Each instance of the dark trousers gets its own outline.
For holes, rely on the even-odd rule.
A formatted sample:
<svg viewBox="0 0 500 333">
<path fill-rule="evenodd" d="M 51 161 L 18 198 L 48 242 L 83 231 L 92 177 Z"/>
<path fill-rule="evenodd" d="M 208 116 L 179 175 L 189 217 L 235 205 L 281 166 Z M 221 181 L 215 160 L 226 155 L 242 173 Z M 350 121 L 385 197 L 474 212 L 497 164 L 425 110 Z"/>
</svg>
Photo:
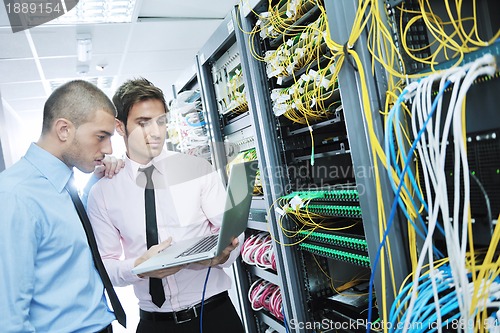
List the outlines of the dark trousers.
<svg viewBox="0 0 500 333">
<path fill-rule="evenodd" d="M 226 301 L 212 308 L 203 310 L 203 333 L 219 333 L 223 332 L 240 333 L 244 333 L 244 329 L 240 319 L 236 311 L 228 296 Z M 200 333 L 200 318 L 198 317 L 187 322 L 177 324 L 172 320 L 159 321 L 145 320 L 141 319 L 137 328 L 137 333 L 173 333 L 177 332 L 182 333 Z"/>
</svg>

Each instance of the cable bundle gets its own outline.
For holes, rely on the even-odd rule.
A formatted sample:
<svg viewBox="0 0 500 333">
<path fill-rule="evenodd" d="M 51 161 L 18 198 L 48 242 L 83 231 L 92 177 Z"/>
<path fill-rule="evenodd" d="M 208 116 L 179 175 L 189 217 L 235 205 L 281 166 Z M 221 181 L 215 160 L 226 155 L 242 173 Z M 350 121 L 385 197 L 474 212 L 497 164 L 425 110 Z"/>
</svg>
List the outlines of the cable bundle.
<svg viewBox="0 0 500 333">
<path fill-rule="evenodd" d="M 255 265 L 260 268 L 265 269 L 272 269 L 276 272 L 276 260 L 275 255 L 273 249 L 273 242 L 272 238 L 269 233 L 263 232 L 252 235 L 246 239 L 242 246 L 241 253 L 242 260 L 246 263 L 250 265 Z"/>
<path fill-rule="evenodd" d="M 460 331 L 470 332 L 476 327 L 476 332 L 479 327 L 494 332 L 500 331 L 500 312 L 499 308 L 500 302 L 500 281 L 498 277 L 492 283 L 480 283 L 484 293 L 490 295 L 472 311 L 472 316 L 488 309 L 491 314 L 479 321 L 465 320 L 461 317 L 458 300 L 466 293 L 472 298 L 474 289 L 474 282 L 469 280 L 468 284 L 458 292 L 454 287 L 454 277 L 449 265 L 444 265 L 432 272 L 427 272 L 418 279 L 418 285 L 412 282 L 405 286 L 395 300 L 390 311 L 391 328 L 388 332 L 403 332 L 403 326 L 396 323 L 401 322 L 409 322 L 407 332 L 416 333 L 425 333 L 433 330 Z M 416 300 L 412 311 L 405 307 L 415 289 L 419 296 Z M 435 291 L 439 294 L 439 298 L 435 298 Z M 468 278 L 472 278 L 469 273 Z"/>
<path fill-rule="evenodd" d="M 229 96 L 230 101 L 227 107 L 226 113 L 230 112 L 236 114 L 240 114 L 248 110 L 248 103 L 246 98 L 245 89 L 241 89 L 243 82 L 243 72 L 238 69 L 236 69 L 233 75 L 228 79 L 227 85 Z"/>
<path fill-rule="evenodd" d="M 326 15 L 323 14 L 315 21 L 304 28 L 302 32 L 291 38 L 279 46 L 276 50 L 266 52 L 264 59 L 267 65 L 266 68 L 268 78 L 275 77 L 280 78 L 293 75 L 298 70 L 325 53 L 327 48 L 324 39 L 327 22 Z"/>
<path fill-rule="evenodd" d="M 268 311 L 278 319 L 283 320 L 284 319 L 282 309 L 282 298 L 279 287 L 270 282 L 263 279 L 258 279 L 250 286 L 248 296 L 249 300 L 254 311 L 258 311 L 264 309 Z"/>
<path fill-rule="evenodd" d="M 418 10 L 405 8 L 404 2 L 397 9 L 404 13 L 408 13 L 413 17 L 405 24 L 403 21 L 403 15 L 400 16 L 399 29 L 401 32 L 401 40 L 403 48 L 413 61 L 430 65 L 432 69 L 439 63 L 435 60 L 439 57 L 443 55 L 446 59 L 455 58 L 457 64 L 461 62 L 465 53 L 468 53 L 476 50 L 480 47 L 488 46 L 500 37 L 500 31 L 495 32 L 491 39 L 487 41 L 482 40 L 479 35 L 478 22 L 478 9 L 475 1 L 472 2 L 472 8 L 467 8 L 463 1 L 455 1 L 451 7 L 449 0 L 444 0 L 447 16 L 439 17 L 433 10 L 431 2 L 423 0 L 419 0 Z M 411 48 L 407 42 L 411 40 L 407 36 L 411 30 L 415 30 L 415 25 L 424 23 L 436 41 L 428 45 L 421 45 L 417 48 Z M 424 51 L 430 55 L 426 57 L 418 57 Z M 467 17 L 463 16 L 472 11 L 472 15 Z M 452 26 L 454 29 L 447 29 Z"/>
<path fill-rule="evenodd" d="M 273 111 L 276 116 L 283 115 L 292 121 L 301 124 L 309 124 L 309 121 L 316 121 L 329 118 L 332 115 L 335 108 L 340 105 L 340 98 L 334 94 L 334 90 L 337 86 L 337 81 L 332 79 L 332 69 L 333 65 L 321 68 L 316 71 L 311 69 L 305 74 L 301 75 L 299 79 L 291 86 L 283 89 L 274 89 L 271 94 L 271 99 L 273 102 Z"/>
<path fill-rule="evenodd" d="M 389 177 L 396 198 L 393 205 L 385 233 L 375 261 L 376 263 L 395 215 L 396 207 L 400 206 L 416 232 L 425 239 L 416 263 L 416 248 L 412 250 L 414 269 L 411 295 L 405 299 L 406 313 L 403 332 L 408 332 L 408 327 L 412 327 L 412 321 L 420 312 L 418 306 L 421 296 L 419 290 L 424 262 L 429 261 L 428 277 L 432 293 L 438 327 L 443 325 L 439 284 L 440 273 L 434 266 L 434 258 L 442 256 L 433 245 L 433 236 L 436 229 L 446 235 L 445 239 L 451 278 L 448 282 L 454 289 L 460 291 L 455 298 L 458 310 L 457 318 L 463 323 L 474 323 L 473 316 L 477 313 L 479 300 L 489 297 L 481 283 L 491 283 L 499 274 L 500 266 L 479 265 L 466 259 L 468 249 L 474 257 L 474 249 L 470 216 L 470 185 L 465 136 L 465 96 L 475 79 L 482 75 L 493 75 L 496 69 L 495 58 L 488 54 L 465 66 L 434 74 L 411 84 L 405 88 L 387 118 L 384 146 L 386 152 Z M 413 98 L 411 110 L 411 127 L 415 140 L 407 152 L 400 117 L 401 104 Z M 446 177 L 444 170 L 447 149 L 454 149 L 454 195 L 451 199 L 453 211 L 449 211 Z M 416 149 L 421 162 L 426 195 L 425 200 L 411 170 L 415 166 L 411 163 Z M 442 98 L 445 91 L 452 86 L 448 110 L 442 109 Z M 428 214 L 428 224 L 423 223 L 421 215 L 421 206 Z M 470 289 L 470 276 L 471 272 L 475 290 L 471 293 L 465 291 Z M 433 100 L 433 88 L 437 86 L 440 91 Z M 495 252 L 497 244 L 491 244 L 490 251 Z M 450 133 L 453 138 L 453 143 L 448 143 Z M 478 266 L 483 270 L 482 274 L 477 274 Z M 417 197 L 418 204 L 412 198 L 414 193 Z M 437 221 L 442 221 L 442 228 Z M 396 153 L 394 141 L 398 148 Z M 476 329 L 482 327 L 473 325 Z M 420 226 L 415 225 L 418 220 Z"/>
<path fill-rule="evenodd" d="M 192 91 L 186 91 L 179 94 L 177 98 L 172 101 L 169 106 L 170 113 L 170 117 L 167 129 L 170 141 L 175 145 L 177 150 L 183 153 L 202 157 L 206 159 L 210 159 L 210 152 L 208 136 L 206 127 L 206 123 L 203 118 L 200 101 L 192 102 L 187 102 L 188 99 L 198 92 Z"/>
<path fill-rule="evenodd" d="M 288 1 L 283 0 L 273 7 L 271 1 L 269 1 L 268 11 L 260 14 L 254 13 L 259 17 L 253 32 L 254 35 L 259 34 L 261 38 L 275 38 L 283 34 L 293 34 L 298 32 L 304 28 L 301 26 L 295 26 L 292 24 L 296 21 L 316 5 L 318 5 L 320 1 L 306 0 L 292 0 Z"/>
</svg>

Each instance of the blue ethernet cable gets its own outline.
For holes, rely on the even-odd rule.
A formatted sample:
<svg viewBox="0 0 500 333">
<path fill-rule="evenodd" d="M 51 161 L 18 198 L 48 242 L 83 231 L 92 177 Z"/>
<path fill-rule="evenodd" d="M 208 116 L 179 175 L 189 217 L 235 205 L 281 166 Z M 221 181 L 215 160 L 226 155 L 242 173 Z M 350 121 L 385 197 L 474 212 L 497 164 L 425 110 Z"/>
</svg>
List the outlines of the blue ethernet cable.
<svg viewBox="0 0 500 333">
<path fill-rule="evenodd" d="M 408 92 L 407 88 L 405 88 L 398 98 L 393 109 L 389 114 L 386 129 L 390 129 L 385 136 L 384 147 L 386 152 L 391 152 L 387 156 L 387 161 L 388 167 L 390 164 L 390 158 L 392 158 L 393 165 L 397 174 L 400 175 L 401 171 L 397 162 L 395 149 L 394 144 L 394 139 L 393 134 L 391 129 L 394 121 L 393 119 L 396 115 L 396 122 L 399 123 L 399 116 L 404 97 Z M 416 181 L 411 170 L 407 170 L 411 181 L 414 188 L 418 188 Z M 427 205 L 425 201 L 420 192 L 417 192 L 417 196 L 419 200 L 424 206 L 427 211 Z M 398 141 L 402 142 L 399 126 L 398 128 L 397 135 Z M 388 168 L 388 175 L 392 184 L 392 178 L 390 172 L 390 168 Z M 402 149 L 403 160 L 407 160 L 403 150 Z M 405 185 L 403 185 L 406 191 L 409 192 Z M 389 145 L 391 149 L 389 151 Z M 395 191 L 395 186 L 393 188 Z"/>
<path fill-rule="evenodd" d="M 373 265 L 369 283 L 369 288 L 368 299 L 369 297 L 368 312 L 367 333 L 370 333 L 370 325 L 372 316 L 373 296 L 373 287 L 375 274 L 380 258 L 382 248 L 384 245 L 395 216 L 398 201 L 394 199 L 386 229 L 384 232 L 382 241 L 379 246 L 377 252 Z M 433 116 L 437 107 L 437 103 L 452 82 L 447 80 L 443 88 L 438 93 L 432 104 L 432 109 L 428 116 L 409 150 L 407 160 L 405 161 L 405 165 L 400 178 L 399 185 L 394 198 L 398 198 L 402 188 L 404 176 L 410 164 L 410 159 L 421 137 L 426 129 L 427 125 Z"/>
<path fill-rule="evenodd" d="M 187 115 L 185 118 L 186 123 L 190 126 L 195 127 L 201 127 L 207 124 L 205 123 L 207 122 L 203 121 L 198 123 L 192 123 L 189 121 L 189 117 Z"/>
<path fill-rule="evenodd" d="M 285 314 L 284 307 L 282 304 L 282 309 L 283 321 L 285 329 L 285 332 L 288 333 L 289 333 L 289 330 L 287 320 Z"/>
<path fill-rule="evenodd" d="M 401 296 L 405 294 L 411 287 L 413 285 L 413 281 L 404 288 L 400 294 L 398 294 L 393 303 L 390 314 L 390 322 L 393 323 L 397 322 L 397 317 L 401 313 L 402 307 L 403 309 L 410 298 L 411 300 L 411 293 L 409 293 L 405 296 L 403 300 L 400 301 Z M 394 332 L 394 326 L 396 325 L 392 325 L 389 332 L 391 333 Z M 421 285 L 427 285 L 431 283 L 430 281 L 426 281 Z M 395 312 L 392 311 L 393 309 L 397 304 L 400 304 L 396 310 L 395 308 Z M 406 315 L 407 314 L 403 314 L 403 319 Z"/>
<path fill-rule="evenodd" d="M 426 333 L 433 332 L 438 329 L 431 324 L 437 321 L 437 315 L 435 309 L 435 304 L 429 301 L 434 297 L 431 282 L 430 275 L 426 274 L 418 279 L 417 281 L 428 280 L 419 284 L 418 289 L 419 297 L 415 303 L 414 310 L 411 315 L 412 321 L 420 324 L 415 327 L 411 326 L 408 331 L 410 333 Z M 409 289 L 413 286 L 413 282 L 409 282 L 403 289 L 396 298 L 391 308 L 390 317 L 391 327 L 389 332 L 398 332 L 402 330 L 397 325 L 397 318 L 400 314 L 400 311 L 404 306 L 408 300 L 408 294 L 401 302 L 401 297 L 407 293 Z M 449 293 L 439 298 L 439 306 L 441 310 L 441 315 L 445 316 L 452 313 L 458 309 L 457 294 L 455 290 L 451 290 Z M 442 293 L 451 287 L 452 278 L 449 266 L 444 266 L 439 269 L 440 274 L 443 275 L 439 280 L 438 293 Z M 460 312 L 455 316 L 453 316 L 442 322 L 442 325 L 446 325 L 449 321 L 460 317 Z M 402 322 L 406 319 L 407 313 L 404 313 L 399 321 Z M 397 311 L 394 311 L 396 304 L 399 304 Z M 431 331 L 428 330 L 432 327 Z"/>
<path fill-rule="evenodd" d="M 394 107 L 389 114 L 386 127 L 386 133 L 384 137 L 384 149 L 387 153 L 387 169 L 389 181 L 394 192 L 396 192 L 397 189 L 393 181 L 389 166 L 391 165 L 390 160 L 392 159 L 396 173 L 400 176 L 401 172 L 396 160 L 396 154 L 394 144 L 394 139 L 392 131 L 394 114 L 397 116 L 397 122 L 399 123 L 400 106 L 403 102 L 403 98 L 408 92 L 407 88 L 405 88 L 397 100 Z M 424 235 L 415 225 L 400 197 L 398 195 L 398 203 L 402 211 L 417 233 L 423 240 L 427 232 L 427 228 L 424 222 L 417 206 L 412 197 L 408 196 L 412 205 L 417 213 L 417 217 L 424 230 Z M 425 201 L 422 197 L 420 191 L 415 191 L 419 200 L 423 205 L 425 210 L 428 211 L 427 203 Z M 413 187 L 418 188 L 415 178 L 409 168 L 408 175 Z M 433 248 L 439 258 L 445 257 L 437 248 Z M 444 230 L 438 222 L 437 226 L 438 230 L 444 235 Z M 410 193 L 405 183 L 403 187 L 406 193 Z M 398 131 L 398 140 L 402 141 L 400 135 L 400 131 Z M 407 158 L 402 150 L 403 158 L 405 161 Z"/>
<path fill-rule="evenodd" d="M 390 157 L 393 158 L 394 167 L 397 174 L 400 175 L 400 170 L 395 159 L 396 154 L 393 143 L 392 130 L 389 130 L 392 128 L 393 118 L 395 113 L 393 108 L 389 114 L 386 127 L 387 130 L 384 139 L 384 148 L 387 153 L 387 169 L 389 181 L 394 192 L 397 190 L 390 171 Z M 418 236 L 424 239 L 427 232 L 427 228 L 419 212 L 419 209 L 411 196 L 409 196 L 412 205 L 417 213 L 417 217 L 424 230 L 424 233 L 416 226 L 412 218 L 410 217 L 408 212 L 400 197 L 398 197 L 398 203 L 405 216 L 415 230 Z M 398 98 L 394 107 L 398 109 L 403 100 L 403 96 L 408 92 L 406 88 Z M 420 192 L 417 190 L 417 195 L 424 206 L 427 211 L 427 205 L 425 201 L 421 196 Z M 417 188 L 413 174 L 410 174 L 410 179 L 414 187 Z M 410 193 L 405 183 L 402 185 L 407 193 Z M 436 249 L 435 249 L 438 255 L 443 255 Z"/>
<path fill-rule="evenodd" d="M 456 293 L 457 292 L 453 291 L 444 297 L 440 298 L 440 309 L 442 317 L 458 309 L 458 304 L 456 300 Z M 426 304 L 427 311 L 425 312 L 429 314 L 434 313 L 430 317 L 423 319 L 423 317 L 418 317 L 414 319 L 416 319 L 423 324 L 426 323 L 426 325 L 422 325 L 422 329 L 415 331 L 418 333 L 424 333 L 428 331 L 423 327 L 427 328 L 431 326 L 431 323 L 436 322 L 437 318 L 436 312 L 434 304 Z M 446 319 L 442 324 L 443 325 L 450 319 Z M 447 289 L 446 287 L 442 289 Z M 431 292 L 432 291 L 426 291 Z"/>
<path fill-rule="evenodd" d="M 436 311 L 434 303 L 426 304 L 434 298 L 434 294 L 432 289 L 426 288 L 426 290 L 422 291 L 422 296 L 419 293 L 418 303 L 423 303 L 419 307 L 419 311 L 415 313 L 412 313 L 411 318 L 413 318 L 413 322 L 418 322 L 422 323 L 426 322 L 431 323 L 431 318 L 437 318 Z M 439 297 L 439 301 L 441 312 L 441 316 L 448 314 L 447 308 L 443 306 L 447 304 L 446 302 L 450 300 L 456 303 L 456 294 L 453 290 L 451 293 L 443 297 Z M 442 284 L 438 290 L 438 292 L 443 292 L 450 287 Z M 426 326 L 428 327 L 431 325 L 427 324 Z"/>
<path fill-rule="evenodd" d="M 394 301 L 389 312 L 389 316 L 390 318 L 397 317 L 396 313 L 397 314 L 401 313 L 401 309 L 406 303 L 406 301 L 409 296 L 407 293 L 413 284 L 413 282 L 410 282 L 402 289 L 400 293 L 396 296 Z M 419 278 L 419 282 L 425 279 L 425 276 L 423 276 Z M 400 300 L 405 293 L 407 296 L 402 300 Z M 392 323 L 395 320 L 391 320 Z M 400 304 L 399 306 L 397 305 Z"/>
<path fill-rule="evenodd" d="M 203 333 L 203 315 L 205 294 L 208 280 L 211 268 L 209 265 L 207 272 L 207 273 L 204 284 L 203 289 L 201 302 L 200 317 L 199 324 L 200 322 L 200 333 Z"/>
<path fill-rule="evenodd" d="M 416 180 L 411 169 L 408 169 L 407 172 L 412 185 L 416 189 L 418 189 L 418 185 L 416 184 Z M 419 200 L 423 205 L 425 210 L 428 211 L 428 206 L 426 202 L 421 195 L 420 191 L 417 190 L 416 193 Z M 400 123 L 400 116 L 401 110 L 400 103 L 396 109 L 395 115 L 396 119 L 396 123 Z M 392 131 L 390 131 L 389 134 L 391 137 L 391 141 L 390 141 L 392 149 L 393 157 L 395 159 L 396 155 L 393 142 Z M 396 126 L 397 132 L 396 131 L 398 141 L 402 142 L 403 140 L 401 134 L 401 130 L 399 126 Z M 442 235 L 445 235 L 444 229 L 440 223 L 436 223 L 436 228 L 440 231 Z M 404 148 L 401 152 L 403 160 L 407 161 L 407 156 L 405 153 Z M 418 213 L 418 208 L 410 195 L 410 199 L 417 212 Z M 426 231 L 426 227 L 424 223 L 420 214 L 418 214 L 422 224 Z M 395 165 L 398 171 L 399 167 L 397 164 L 395 160 L 394 160 Z M 409 193 L 408 188 L 407 190 L 405 184 L 405 190 Z"/>
</svg>

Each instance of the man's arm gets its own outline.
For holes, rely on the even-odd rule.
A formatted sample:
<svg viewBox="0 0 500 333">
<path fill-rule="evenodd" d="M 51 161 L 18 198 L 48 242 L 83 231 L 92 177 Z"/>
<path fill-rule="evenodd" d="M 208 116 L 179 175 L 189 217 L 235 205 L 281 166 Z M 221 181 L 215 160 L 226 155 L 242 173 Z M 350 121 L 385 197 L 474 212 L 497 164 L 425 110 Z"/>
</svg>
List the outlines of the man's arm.
<svg viewBox="0 0 500 333">
<path fill-rule="evenodd" d="M 33 295 L 35 261 L 38 241 L 41 237 L 42 230 L 36 220 L 29 213 L 33 211 L 33 207 L 27 207 L 26 203 L 11 193 L 0 193 L 0 218 L 2 229 L 0 233 L 0 269 L 2 276 L 0 283 L 0 327 L 3 332 L 36 332 L 30 321 L 30 305 Z"/>
<path fill-rule="evenodd" d="M 100 254 L 112 283 L 116 286 L 125 286 L 140 280 L 138 276 L 132 273 L 131 270 L 134 266 L 135 258 L 121 260 L 122 252 L 121 236 L 119 232 L 113 224 L 105 205 L 105 198 L 101 189 L 99 186 L 94 186 L 90 192 L 88 200 L 87 212 L 93 228 Z"/>
<path fill-rule="evenodd" d="M 121 237 L 119 232 L 112 223 L 109 215 L 104 203 L 104 196 L 99 187 L 99 185 L 91 190 L 89 197 L 87 211 L 91 222 L 102 259 L 112 283 L 116 286 L 124 286 L 135 283 L 145 277 L 152 277 L 161 278 L 176 273 L 185 266 L 181 266 L 158 270 L 143 274 L 139 276 L 131 272 L 132 268 L 152 257 L 170 245 L 171 239 L 165 241 L 152 247 L 144 253 L 136 258 L 131 258 L 123 260 L 121 258 L 123 249 L 122 248 Z"/>
</svg>

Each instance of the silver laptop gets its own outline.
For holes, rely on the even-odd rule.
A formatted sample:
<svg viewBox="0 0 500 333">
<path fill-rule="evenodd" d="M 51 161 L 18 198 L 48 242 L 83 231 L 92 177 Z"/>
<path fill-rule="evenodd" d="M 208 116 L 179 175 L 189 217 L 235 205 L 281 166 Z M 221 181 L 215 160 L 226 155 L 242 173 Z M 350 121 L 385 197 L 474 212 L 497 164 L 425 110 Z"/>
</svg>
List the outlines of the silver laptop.
<svg viewBox="0 0 500 333">
<path fill-rule="evenodd" d="M 255 179 L 258 166 L 257 161 L 250 161 L 232 165 L 229 178 L 226 196 L 225 208 L 222 219 L 222 224 L 218 234 L 190 239 L 173 244 L 155 256 L 151 258 L 132 269 L 133 274 L 139 274 L 156 270 L 213 258 L 217 256 L 236 238 L 246 229 L 247 225 Z"/>
</svg>

